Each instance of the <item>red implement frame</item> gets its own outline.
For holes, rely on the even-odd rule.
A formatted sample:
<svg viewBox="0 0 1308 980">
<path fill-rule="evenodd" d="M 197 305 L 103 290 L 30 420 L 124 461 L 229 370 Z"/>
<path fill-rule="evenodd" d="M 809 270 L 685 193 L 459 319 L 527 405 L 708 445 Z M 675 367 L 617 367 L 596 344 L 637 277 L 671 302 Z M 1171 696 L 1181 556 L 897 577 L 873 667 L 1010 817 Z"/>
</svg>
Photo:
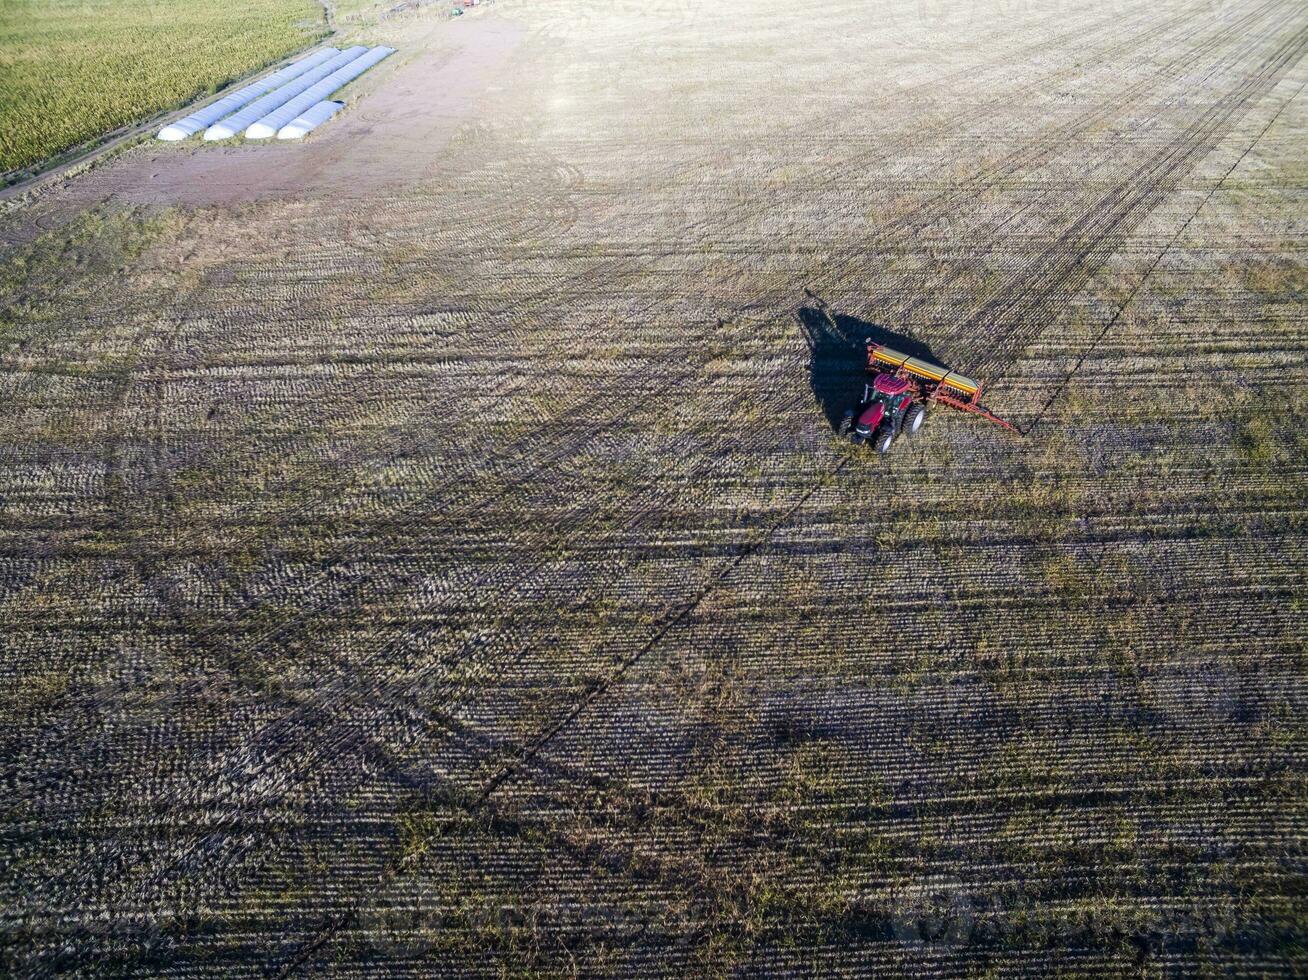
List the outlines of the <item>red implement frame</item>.
<svg viewBox="0 0 1308 980">
<path fill-rule="evenodd" d="M 888 373 L 904 379 L 909 383 L 916 397 L 922 401 L 938 403 L 962 411 L 981 416 L 1011 431 L 1020 432 L 1015 426 L 992 413 L 980 404 L 981 385 L 945 369 L 916 358 L 908 358 L 894 367 L 893 361 L 903 357 L 896 352 L 891 362 L 877 358 L 877 352 L 885 346 L 870 341 L 867 346 L 868 354 L 867 369 L 871 374 Z"/>
</svg>

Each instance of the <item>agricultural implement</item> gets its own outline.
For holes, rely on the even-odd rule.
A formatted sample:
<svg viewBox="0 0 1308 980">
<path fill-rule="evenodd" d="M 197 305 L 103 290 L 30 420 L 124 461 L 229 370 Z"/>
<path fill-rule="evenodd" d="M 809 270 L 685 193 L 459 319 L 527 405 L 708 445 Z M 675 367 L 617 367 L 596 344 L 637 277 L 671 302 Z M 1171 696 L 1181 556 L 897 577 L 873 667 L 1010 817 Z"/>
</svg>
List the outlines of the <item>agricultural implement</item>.
<svg viewBox="0 0 1308 980">
<path fill-rule="evenodd" d="M 900 434 L 915 435 L 925 422 L 927 404 L 938 404 L 981 416 L 1010 430 L 1017 431 L 1014 426 L 995 415 L 980 404 L 981 385 L 973 379 L 922 359 L 905 354 L 874 342 L 868 342 L 867 371 L 875 377 L 866 386 L 860 404 L 846 412 L 840 428 L 841 435 L 848 435 L 856 444 L 871 443 L 879 453 L 886 453 Z"/>
</svg>

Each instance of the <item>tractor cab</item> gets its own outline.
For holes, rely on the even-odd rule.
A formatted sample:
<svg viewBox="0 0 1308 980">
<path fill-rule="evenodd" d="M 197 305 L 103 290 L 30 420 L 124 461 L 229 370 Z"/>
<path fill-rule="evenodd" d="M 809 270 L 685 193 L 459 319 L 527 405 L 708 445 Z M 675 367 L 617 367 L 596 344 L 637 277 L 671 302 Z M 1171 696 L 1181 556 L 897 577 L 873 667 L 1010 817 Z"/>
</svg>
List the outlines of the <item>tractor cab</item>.
<svg viewBox="0 0 1308 980">
<path fill-rule="evenodd" d="M 870 388 L 876 395 L 889 396 L 896 396 L 901 395 L 909 389 L 909 383 L 907 379 L 884 373 L 879 373 L 875 378 Z"/>
</svg>

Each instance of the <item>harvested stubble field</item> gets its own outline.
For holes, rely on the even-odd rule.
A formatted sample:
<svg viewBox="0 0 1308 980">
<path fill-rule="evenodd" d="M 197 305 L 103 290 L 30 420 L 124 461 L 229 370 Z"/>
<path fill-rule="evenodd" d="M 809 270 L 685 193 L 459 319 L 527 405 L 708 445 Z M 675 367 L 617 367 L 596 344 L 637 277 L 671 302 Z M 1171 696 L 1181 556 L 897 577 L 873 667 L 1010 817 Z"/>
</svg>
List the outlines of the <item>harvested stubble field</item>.
<svg viewBox="0 0 1308 980">
<path fill-rule="evenodd" d="M 139 147 L 8 214 L 0 341 L 0 608 L 4 727 L 3 960 L 10 973 L 243 974 L 963 975 L 1300 973 L 1304 967 L 1305 288 L 1308 7 L 1292 1 L 1064 4 L 658 0 L 613 4 L 503 2 L 453 23 L 421 7 L 374 26 L 403 53 L 323 136 L 280 153 L 282 184 L 263 179 L 254 147 Z M 990 383 L 988 402 L 1026 436 L 938 410 L 919 437 L 880 459 L 834 439 L 866 335 L 893 336 Z M 486 73 L 457 105 L 417 99 Z"/>
</svg>

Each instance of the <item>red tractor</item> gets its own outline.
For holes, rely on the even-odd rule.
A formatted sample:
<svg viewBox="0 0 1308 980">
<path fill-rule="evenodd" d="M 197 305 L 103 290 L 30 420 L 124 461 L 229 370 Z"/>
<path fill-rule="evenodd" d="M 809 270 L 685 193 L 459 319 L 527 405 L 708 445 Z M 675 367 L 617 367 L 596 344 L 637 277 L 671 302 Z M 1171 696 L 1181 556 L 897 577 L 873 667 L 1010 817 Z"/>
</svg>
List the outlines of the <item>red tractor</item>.
<svg viewBox="0 0 1308 980">
<path fill-rule="evenodd" d="M 864 397 L 858 408 L 847 410 L 841 428 L 841 435 L 848 434 L 855 444 L 873 443 L 878 453 L 886 453 L 902 431 L 909 436 L 915 435 L 924 422 L 926 412 L 924 404 L 915 402 L 910 383 L 907 379 L 886 373 L 878 373 L 872 383 L 865 386 Z"/>
<path fill-rule="evenodd" d="M 926 403 L 931 402 L 982 416 L 1013 431 L 1018 430 L 980 405 L 980 384 L 965 376 L 924 360 L 904 354 L 873 342 L 869 342 L 867 365 L 869 373 L 876 372 L 872 383 L 865 386 L 864 397 L 858 406 L 846 412 L 839 431 L 858 444 L 871 442 L 879 454 L 887 452 L 901 431 L 911 436 L 917 433 L 926 418 Z"/>
</svg>

